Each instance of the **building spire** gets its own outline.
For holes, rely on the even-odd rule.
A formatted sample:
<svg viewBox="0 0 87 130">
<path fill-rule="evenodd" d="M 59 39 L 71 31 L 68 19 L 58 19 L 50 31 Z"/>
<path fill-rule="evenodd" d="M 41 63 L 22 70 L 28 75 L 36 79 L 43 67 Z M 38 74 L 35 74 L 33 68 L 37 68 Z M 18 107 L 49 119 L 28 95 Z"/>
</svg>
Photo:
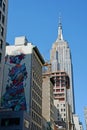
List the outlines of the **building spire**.
<svg viewBox="0 0 87 130">
<path fill-rule="evenodd" d="M 62 16 L 59 16 L 59 20 L 58 31 L 58 40 L 63 40 L 63 35 L 62 30 L 61 17 Z"/>
</svg>

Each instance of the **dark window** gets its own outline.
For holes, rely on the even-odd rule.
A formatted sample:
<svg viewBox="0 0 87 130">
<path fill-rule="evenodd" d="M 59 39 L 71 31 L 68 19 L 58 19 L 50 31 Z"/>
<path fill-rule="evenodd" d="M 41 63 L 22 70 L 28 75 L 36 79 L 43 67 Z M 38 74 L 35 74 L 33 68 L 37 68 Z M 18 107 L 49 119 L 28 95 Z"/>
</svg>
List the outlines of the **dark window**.
<svg viewBox="0 0 87 130">
<path fill-rule="evenodd" d="M 1 10 L 0 12 L 0 21 L 1 19 Z"/>
<path fill-rule="evenodd" d="M 0 52 L 0 61 L 1 63 L 2 54 Z"/>
<path fill-rule="evenodd" d="M 5 13 L 5 4 L 3 2 L 3 10 Z"/>
<path fill-rule="evenodd" d="M 5 35 L 4 34 L 4 30 L 2 26 L 1 28 L 1 36 Z"/>
<path fill-rule="evenodd" d="M 2 7 L 2 0 L 0 0 L 0 7 Z"/>
<path fill-rule="evenodd" d="M 2 14 L 2 22 L 4 25 L 5 18 L 4 14 L 3 16 Z"/>
<path fill-rule="evenodd" d="M 9 126 L 16 125 L 20 125 L 20 118 L 4 118 L 2 119 L 1 120 L 1 126 Z"/>
<path fill-rule="evenodd" d="M 0 38 L 0 48 L 2 49 L 3 46 L 3 42 Z"/>
</svg>

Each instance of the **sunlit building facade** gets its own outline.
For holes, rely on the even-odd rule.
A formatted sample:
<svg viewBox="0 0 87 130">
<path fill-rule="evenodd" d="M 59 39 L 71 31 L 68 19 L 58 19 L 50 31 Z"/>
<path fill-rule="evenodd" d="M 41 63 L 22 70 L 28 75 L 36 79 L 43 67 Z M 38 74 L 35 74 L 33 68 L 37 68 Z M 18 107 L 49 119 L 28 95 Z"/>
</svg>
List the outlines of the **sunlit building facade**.
<svg viewBox="0 0 87 130">
<path fill-rule="evenodd" d="M 52 129 L 53 130 L 54 126 L 54 99 L 53 92 L 54 80 L 51 76 L 50 73 L 44 73 L 43 76 L 42 91 L 42 115 L 44 119 L 45 119 L 47 124 L 49 125 L 50 129 Z"/>
</svg>

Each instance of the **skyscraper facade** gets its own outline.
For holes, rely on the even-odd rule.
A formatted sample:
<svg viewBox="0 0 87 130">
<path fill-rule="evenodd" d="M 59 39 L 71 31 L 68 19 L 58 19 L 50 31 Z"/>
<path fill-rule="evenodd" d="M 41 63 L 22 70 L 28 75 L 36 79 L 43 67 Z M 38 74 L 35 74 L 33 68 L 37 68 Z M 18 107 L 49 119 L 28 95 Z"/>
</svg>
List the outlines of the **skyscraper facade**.
<svg viewBox="0 0 87 130">
<path fill-rule="evenodd" d="M 71 106 L 72 107 L 72 111 L 74 114 L 75 110 L 74 96 L 74 92 L 73 79 L 73 74 L 72 61 L 70 49 L 68 43 L 63 39 L 62 26 L 61 22 L 59 22 L 58 31 L 58 35 L 57 40 L 53 43 L 52 48 L 50 54 L 50 61 L 52 65 L 51 71 L 54 72 L 59 71 L 57 70 L 61 71 L 65 71 L 69 76 L 70 80 L 70 89 L 66 90 L 68 91 L 67 94 L 67 100 Z"/>
<path fill-rule="evenodd" d="M 7 23 L 7 19 L 8 5 L 8 0 L 0 0 L 0 98 L 1 96 L 2 83 L 3 79 L 3 74 L 4 60 L 5 53 L 6 39 L 6 33 Z"/>
</svg>

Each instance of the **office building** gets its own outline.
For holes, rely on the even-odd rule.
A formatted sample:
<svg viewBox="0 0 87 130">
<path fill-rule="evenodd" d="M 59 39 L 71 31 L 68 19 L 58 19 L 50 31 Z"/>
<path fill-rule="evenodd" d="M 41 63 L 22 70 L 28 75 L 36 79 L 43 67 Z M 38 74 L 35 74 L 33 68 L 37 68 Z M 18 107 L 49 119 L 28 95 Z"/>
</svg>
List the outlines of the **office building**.
<svg viewBox="0 0 87 130">
<path fill-rule="evenodd" d="M 50 73 L 43 73 L 43 77 L 42 90 L 42 113 L 43 119 L 44 117 L 47 123 L 47 125 L 48 123 L 51 128 L 53 130 L 54 126 L 54 102 L 53 93 L 54 79 L 52 78 L 51 77 Z"/>
<path fill-rule="evenodd" d="M 30 124 L 31 130 L 42 130 L 42 67 L 44 63 L 44 60 L 39 51 L 38 48 L 31 43 L 28 42 L 25 36 L 20 36 L 22 37 L 16 37 L 15 40 L 15 45 L 10 45 L 6 47 L 5 65 L 4 70 L 4 81 L 3 85 L 1 103 L 2 107 L 6 108 L 10 108 L 14 111 L 25 111 L 29 114 L 30 118 Z"/>
<path fill-rule="evenodd" d="M 50 59 L 52 66 L 52 72 L 55 72 L 59 70 L 60 71 L 64 71 L 69 75 L 70 81 L 70 89 L 66 90 L 68 91 L 67 94 L 67 99 L 72 108 L 72 111 L 74 114 L 75 110 L 74 96 L 74 92 L 73 79 L 73 74 L 72 61 L 70 49 L 68 44 L 67 41 L 64 40 L 62 30 L 62 25 L 60 20 L 58 30 L 58 35 L 57 40 L 53 43 L 50 55 Z"/>
<path fill-rule="evenodd" d="M 2 87 L 3 79 L 3 74 L 4 60 L 5 52 L 6 40 L 6 36 L 7 24 L 7 20 L 8 6 L 8 0 L 0 0 L 0 98 L 1 96 Z"/>
</svg>

